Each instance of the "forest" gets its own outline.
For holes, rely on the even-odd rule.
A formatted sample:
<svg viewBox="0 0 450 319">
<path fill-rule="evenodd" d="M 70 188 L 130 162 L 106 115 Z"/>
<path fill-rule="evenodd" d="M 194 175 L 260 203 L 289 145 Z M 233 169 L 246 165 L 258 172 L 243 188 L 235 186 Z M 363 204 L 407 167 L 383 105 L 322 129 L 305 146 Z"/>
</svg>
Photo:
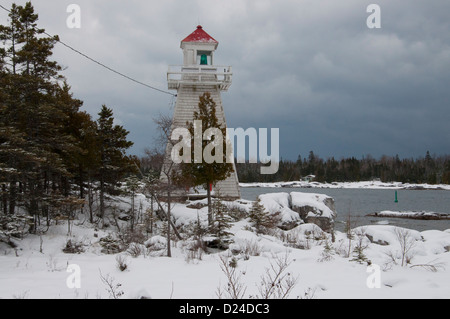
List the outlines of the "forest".
<svg viewBox="0 0 450 319">
<path fill-rule="evenodd" d="M 24 6 L 12 5 L 7 25 L 0 25 L 0 130 L 0 206 L 3 214 L 14 214 L 20 207 L 34 217 L 34 226 L 40 223 L 41 218 L 48 219 L 63 211 L 71 212 L 84 204 L 84 198 L 88 198 L 89 207 L 92 207 L 92 195 L 95 190 L 99 193 L 100 208 L 96 215 L 103 216 L 105 209 L 104 201 L 106 192 L 114 192 L 116 183 L 126 176 L 136 171 L 137 158 L 126 154 L 133 143 L 127 140 L 128 131 L 121 126 L 114 124 L 114 115 L 112 109 L 104 105 L 99 108 L 97 119 L 81 109 L 83 102 L 73 97 L 70 86 L 61 74 L 62 68 L 57 62 L 52 60 L 52 50 L 59 40 L 57 36 L 52 37 L 37 26 L 38 16 L 28 1 Z M 91 209 L 90 220 L 94 217 Z"/>
<path fill-rule="evenodd" d="M 337 159 L 333 157 L 324 160 L 310 151 L 307 158 L 303 158 L 299 155 L 297 161 L 284 160 L 280 160 L 278 173 L 271 175 L 261 175 L 259 172 L 260 163 L 236 163 L 236 169 L 239 177 L 239 181 L 244 183 L 255 182 L 265 182 L 298 181 L 303 177 L 309 175 L 315 175 L 315 181 L 320 182 L 342 182 L 365 181 L 377 179 L 383 182 L 391 182 L 393 181 L 407 183 L 450 184 L 450 155 L 432 156 L 428 150 L 424 157 L 415 158 L 407 158 L 401 159 L 398 155 L 392 156 L 383 155 L 378 160 L 370 155 L 365 156 L 360 159 L 353 157 Z"/>
</svg>

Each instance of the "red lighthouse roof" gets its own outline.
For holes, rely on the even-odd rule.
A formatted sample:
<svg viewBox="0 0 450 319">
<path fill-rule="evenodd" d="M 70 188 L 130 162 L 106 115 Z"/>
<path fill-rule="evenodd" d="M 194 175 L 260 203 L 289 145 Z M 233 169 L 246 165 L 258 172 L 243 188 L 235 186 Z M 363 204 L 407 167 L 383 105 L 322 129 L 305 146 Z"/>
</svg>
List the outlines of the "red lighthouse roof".
<svg viewBox="0 0 450 319">
<path fill-rule="evenodd" d="M 196 30 L 193 32 L 183 40 L 180 42 L 193 42 L 212 43 L 217 43 L 218 45 L 218 41 L 217 41 L 206 32 L 203 29 L 201 25 L 198 25 Z"/>
</svg>

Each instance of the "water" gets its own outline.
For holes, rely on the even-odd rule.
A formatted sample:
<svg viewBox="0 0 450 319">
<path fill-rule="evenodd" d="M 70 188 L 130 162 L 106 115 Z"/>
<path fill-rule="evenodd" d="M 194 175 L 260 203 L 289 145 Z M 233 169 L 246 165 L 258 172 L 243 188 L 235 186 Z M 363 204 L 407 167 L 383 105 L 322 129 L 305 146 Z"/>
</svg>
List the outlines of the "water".
<svg viewBox="0 0 450 319">
<path fill-rule="evenodd" d="M 287 188 L 241 187 L 241 195 L 243 199 L 252 200 L 256 200 L 258 195 L 266 193 L 283 192 L 294 192 L 316 193 L 325 194 L 334 198 L 337 213 L 336 224 L 336 230 L 343 231 L 350 214 L 352 224 L 357 226 L 377 224 L 387 224 L 421 231 L 434 229 L 437 230 L 443 230 L 450 229 L 450 220 L 416 220 L 400 218 L 391 218 L 369 217 L 365 215 L 385 210 L 398 211 L 424 211 L 440 213 L 450 213 L 450 191 L 446 190 L 397 190 L 398 203 L 395 203 L 395 190 L 387 189 L 348 189 L 296 188 Z"/>
</svg>

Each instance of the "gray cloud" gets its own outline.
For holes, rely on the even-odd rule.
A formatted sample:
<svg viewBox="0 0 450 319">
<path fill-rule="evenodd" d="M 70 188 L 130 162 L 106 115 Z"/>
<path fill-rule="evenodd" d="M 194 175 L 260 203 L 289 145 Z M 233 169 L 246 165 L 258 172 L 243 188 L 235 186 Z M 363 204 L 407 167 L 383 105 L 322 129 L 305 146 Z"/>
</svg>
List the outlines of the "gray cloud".
<svg viewBox="0 0 450 319">
<path fill-rule="evenodd" d="M 431 153 L 444 154 L 450 149 L 450 94 L 448 87 L 450 80 L 450 4 L 447 0 L 423 1 L 377 1 L 381 8 L 382 29 L 368 29 L 366 25 L 366 6 L 372 2 L 327 0 L 319 1 L 245 1 L 241 0 L 225 1 L 137 1 L 85 0 L 71 1 L 41 0 L 32 2 L 40 16 L 40 25 L 81 51 L 120 71 L 159 88 L 166 89 L 166 73 L 168 64 L 182 64 L 182 53 L 179 47 L 180 41 L 195 29 L 198 23 L 220 43 L 216 55 L 216 64 L 233 66 L 233 84 L 223 97 L 228 126 L 233 127 L 280 127 L 280 153 L 285 158 L 296 159 L 298 154 L 305 156 L 311 150 L 323 157 L 379 155 L 422 156 L 429 149 Z M 95 116 L 103 103 L 114 109 L 118 121 L 130 131 L 130 139 L 136 143 L 133 152 L 138 154 L 153 143 L 154 125 L 152 119 L 160 113 L 171 113 L 171 97 L 132 83 L 101 68 L 61 46 L 55 48 L 55 59 L 68 68 L 64 73 L 72 87 L 75 96 L 85 101 L 85 109 Z M 82 8 L 82 28 L 78 30 L 68 29 L 65 24 L 67 6 L 75 1 Z M 6 18 L 6 14 L 0 11 L 0 20 Z"/>
</svg>

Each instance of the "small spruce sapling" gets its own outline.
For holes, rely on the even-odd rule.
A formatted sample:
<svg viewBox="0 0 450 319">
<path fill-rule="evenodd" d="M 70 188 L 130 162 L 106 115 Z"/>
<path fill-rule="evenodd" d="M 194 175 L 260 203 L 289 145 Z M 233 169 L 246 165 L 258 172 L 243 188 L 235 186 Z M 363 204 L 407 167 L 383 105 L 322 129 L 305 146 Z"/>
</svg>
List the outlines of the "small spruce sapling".
<svg viewBox="0 0 450 319">
<path fill-rule="evenodd" d="M 227 207 L 221 200 L 217 200 L 213 205 L 213 210 L 215 219 L 211 227 L 211 231 L 219 240 L 219 247 L 227 247 L 226 243 L 230 241 L 230 238 L 233 234 L 228 231 L 231 227 L 232 218 L 228 214 Z"/>
<path fill-rule="evenodd" d="M 250 221 L 252 225 L 255 229 L 258 234 L 262 234 L 266 233 L 268 229 L 274 228 L 278 224 L 280 217 L 279 218 L 280 213 L 279 212 L 272 214 L 267 212 L 262 204 L 259 198 L 258 201 L 254 202 L 249 212 Z"/>
</svg>

